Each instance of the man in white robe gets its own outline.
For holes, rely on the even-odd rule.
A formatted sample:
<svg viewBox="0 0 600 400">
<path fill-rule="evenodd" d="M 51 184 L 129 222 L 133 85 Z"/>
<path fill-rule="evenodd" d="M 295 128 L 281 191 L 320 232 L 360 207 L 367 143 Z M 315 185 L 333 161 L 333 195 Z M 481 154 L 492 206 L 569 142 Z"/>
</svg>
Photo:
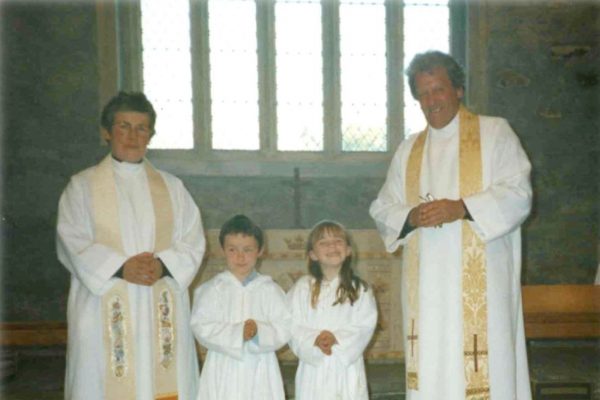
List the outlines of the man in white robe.
<svg viewBox="0 0 600 400">
<path fill-rule="evenodd" d="M 65 400 L 114 400 L 195 399 L 198 375 L 198 365 L 193 338 L 189 325 L 189 300 L 188 287 L 197 272 L 204 253 L 205 241 L 199 211 L 192 198 L 179 179 L 165 172 L 155 170 L 144 158 L 150 138 L 153 133 L 156 115 L 149 101 L 140 93 L 119 93 L 105 107 L 102 114 L 103 136 L 110 143 L 111 153 L 104 161 L 73 176 L 60 199 L 57 226 L 57 251 L 60 262 L 72 273 L 68 303 L 68 338 Z M 123 289 L 111 298 L 117 307 L 107 314 L 107 296 L 121 285 Z"/>
<path fill-rule="evenodd" d="M 450 400 L 466 399 L 526 400 L 531 398 L 524 332 L 520 284 L 521 262 L 521 239 L 520 226 L 529 214 L 531 206 L 530 163 L 516 136 L 505 119 L 472 115 L 460 104 L 464 91 L 464 72 L 451 57 L 438 51 L 416 55 L 407 72 L 413 96 L 418 99 L 429 126 L 422 134 L 410 136 L 400 144 L 392 160 L 386 180 L 370 210 L 388 251 L 393 252 L 403 245 L 403 283 L 402 290 L 404 338 L 407 369 L 407 400 L 445 399 Z M 483 320 L 483 335 L 487 335 L 487 348 L 483 348 L 474 334 L 474 349 L 465 345 L 466 324 L 465 309 L 470 307 L 465 290 L 474 287 L 481 297 L 483 306 L 475 311 L 475 317 Z M 468 258 L 462 238 L 465 230 L 472 230 L 480 243 L 485 266 L 481 271 L 481 282 L 470 281 L 462 262 Z M 478 147 L 475 166 L 470 169 L 461 160 L 464 150 L 461 133 L 468 119 L 478 126 Z M 480 176 L 479 189 L 461 197 L 462 174 L 471 175 L 473 171 Z M 482 388 L 470 387 L 473 372 L 483 372 Z M 408 272 L 411 256 L 415 260 L 416 270 Z M 416 202 L 409 201 L 411 189 L 418 196 Z M 418 238 L 414 247 L 407 246 L 413 238 Z"/>
</svg>

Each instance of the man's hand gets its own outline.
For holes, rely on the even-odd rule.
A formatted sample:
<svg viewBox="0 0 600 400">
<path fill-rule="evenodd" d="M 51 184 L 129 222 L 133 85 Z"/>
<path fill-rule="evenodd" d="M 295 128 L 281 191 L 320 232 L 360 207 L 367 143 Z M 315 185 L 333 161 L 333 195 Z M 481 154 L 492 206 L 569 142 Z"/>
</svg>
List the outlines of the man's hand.
<svg viewBox="0 0 600 400">
<path fill-rule="evenodd" d="M 153 285 L 158 280 L 162 277 L 163 269 L 161 262 L 155 258 L 153 254 L 149 252 L 144 252 L 131 257 L 123 264 L 123 279 L 131 283 L 140 285 L 149 286 Z"/>
<path fill-rule="evenodd" d="M 414 227 L 430 227 L 439 226 L 445 223 L 449 223 L 464 218 L 466 212 L 462 200 L 455 200 L 441 199 L 419 204 L 409 212 L 409 224 Z"/>
<path fill-rule="evenodd" d="M 326 355 L 332 355 L 332 349 L 331 351 L 333 345 L 338 343 L 336 338 L 331 331 L 324 330 L 319 334 L 315 340 L 314 345 L 318 347 Z"/>
<path fill-rule="evenodd" d="M 256 322 L 252 319 L 249 319 L 244 322 L 243 337 L 244 341 L 247 341 L 253 338 L 257 333 L 257 326 Z"/>
</svg>

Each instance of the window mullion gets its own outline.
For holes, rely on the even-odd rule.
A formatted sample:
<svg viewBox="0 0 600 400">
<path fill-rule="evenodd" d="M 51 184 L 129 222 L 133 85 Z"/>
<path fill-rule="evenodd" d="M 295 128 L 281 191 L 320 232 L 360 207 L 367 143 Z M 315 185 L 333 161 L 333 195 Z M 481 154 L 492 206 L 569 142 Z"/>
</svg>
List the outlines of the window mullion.
<svg viewBox="0 0 600 400">
<path fill-rule="evenodd" d="M 385 4 L 386 8 L 386 23 L 387 79 L 388 83 L 387 88 L 387 140 L 388 152 L 394 152 L 396 148 L 402 140 L 404 136 L 404 102 L 403 98 L 404 88 L 403 59 L 403 24 L 402 5 L 399 1 L 387 0 Z"/>
<path fill-rule="evenodd" d="M 119 71 L 118 58 L 120 43 L 118 36 L 117 21 L 116 15 L 118 15 L 116 4 L 111 2 L 96 2 L 96 10 L 98 34 L 97 33 L 98 49 L 99 77 L 99 98 L 101 106 L 106 104 L 114 95 L 118 91 Z"/>
<path fill-rule="evenodd" d="M 139 0 L 133 1 L 123 1 L 117 3 L 117 11 L 116 15 L 118 30 L 118 39 L 120 44 L 118 54 L 119 62 L 118 86 L 119 90 L 130 91 L 143 91 L 143 85 L 142 41 L 140 4 Z"/>
<path fill-rule="evenodd" d="M 269 153 L 273 153 L 277 150 L 276 115 L 276 97 L 275 60 L 274 56 L 275 52 L 274 19 L 274 0 L 267 1 L 256 1 L 256 8 L 257 44 L 258 70 L 259 116 L 260 148 L 262 152 Z"/>
<path fill-rule="evenodd" d="M 194 149 L 204 156 L 210 153 L 212 149 L 211 108 L 210 79 L 209 46 L 208 34 L 209 30 L 208 25 L 208 0 L 198 1 L 190 0 L 190 15 L 191 21 L 190 32 L 191 36 L 192 66 L 192 84 L 194 127 Z"/>
<path fill-rule="evenodd" d="M 339 2 L 337 0 L 322 0 L 323 48 L 323 96 L 324 148 L 325 154 L 337 154 L 341 153 L 342 143 L 340 109 L 341 111 L 340 58 Z"/>
<path fill-rule="evenodd" d="M 466 53 L 467 23 L 467 0 L 450 0 L 448 5 L 449 9 L 449 29 L 450 53 L 457 61 L 461 65 L 466 69 L 467 63 Z M 468 87 L 465 87 L 463 103 L 468 104 Z"/>
</svg>

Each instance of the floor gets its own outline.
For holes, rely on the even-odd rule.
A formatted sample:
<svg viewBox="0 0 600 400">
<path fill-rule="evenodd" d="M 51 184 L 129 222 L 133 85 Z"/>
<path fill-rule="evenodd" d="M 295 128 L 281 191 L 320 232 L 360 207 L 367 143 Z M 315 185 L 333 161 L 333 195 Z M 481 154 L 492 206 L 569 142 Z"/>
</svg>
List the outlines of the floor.
<svg viewBox="0 0 600 400">
<path fill-rule="evenodd" d="M 552 393 L 552 397 L 538 397 L 542 399 L 563 400 L 585 399 L 600 400 L 600 341 L 557 342 L 534 342 L 529 345 L 530 372 L 533 391 L 540 390 L 544 393 Z M 15 375 L 3 378 L 1 396 L 5 400 L 62 400 L 63 378 L 65 364 L 63 347 L 50 348 L 18 349 L 16 359 L 17 371 Z M 404 365 L 398 362 L 369 362 L 366 367 L 372 400 L 404 400 Z M 282 373 L 284 377 L 286 393 L 293 399 L 295 364 L 282 364 Z M 591 397 L 584 393 L 591 387 Z M 552 391 L 544 392 L 545 385 Z M 563 384 L 559 391 L 556 384 Z"/>
</svg>

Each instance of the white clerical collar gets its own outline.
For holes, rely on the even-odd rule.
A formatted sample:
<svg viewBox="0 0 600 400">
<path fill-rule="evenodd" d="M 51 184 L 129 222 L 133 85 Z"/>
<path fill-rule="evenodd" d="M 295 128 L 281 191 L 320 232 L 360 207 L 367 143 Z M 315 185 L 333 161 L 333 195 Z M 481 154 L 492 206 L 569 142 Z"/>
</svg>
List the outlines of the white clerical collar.
<svg viewBox="0 0 600 400">
<path fill-rule="evenodd" d="M 459 113 L 457 112 L 453 119 L 445 126 L 441 128 L 437 129 L 430 126 L 430 131 L 432 135 L 440 137 L 447 137 L 452 135 L 458 132 L 459 128 Z"/>
<path fill-rule="evenodd" d="M 141 172 L 144 168 L 144 163 L 142 162 L 136 163 L 132 163 L 118 160 L 111 156 L 111 161 L 114 169 L 119 173 L 126 174 L 133 174 Z"/>
</svg>

